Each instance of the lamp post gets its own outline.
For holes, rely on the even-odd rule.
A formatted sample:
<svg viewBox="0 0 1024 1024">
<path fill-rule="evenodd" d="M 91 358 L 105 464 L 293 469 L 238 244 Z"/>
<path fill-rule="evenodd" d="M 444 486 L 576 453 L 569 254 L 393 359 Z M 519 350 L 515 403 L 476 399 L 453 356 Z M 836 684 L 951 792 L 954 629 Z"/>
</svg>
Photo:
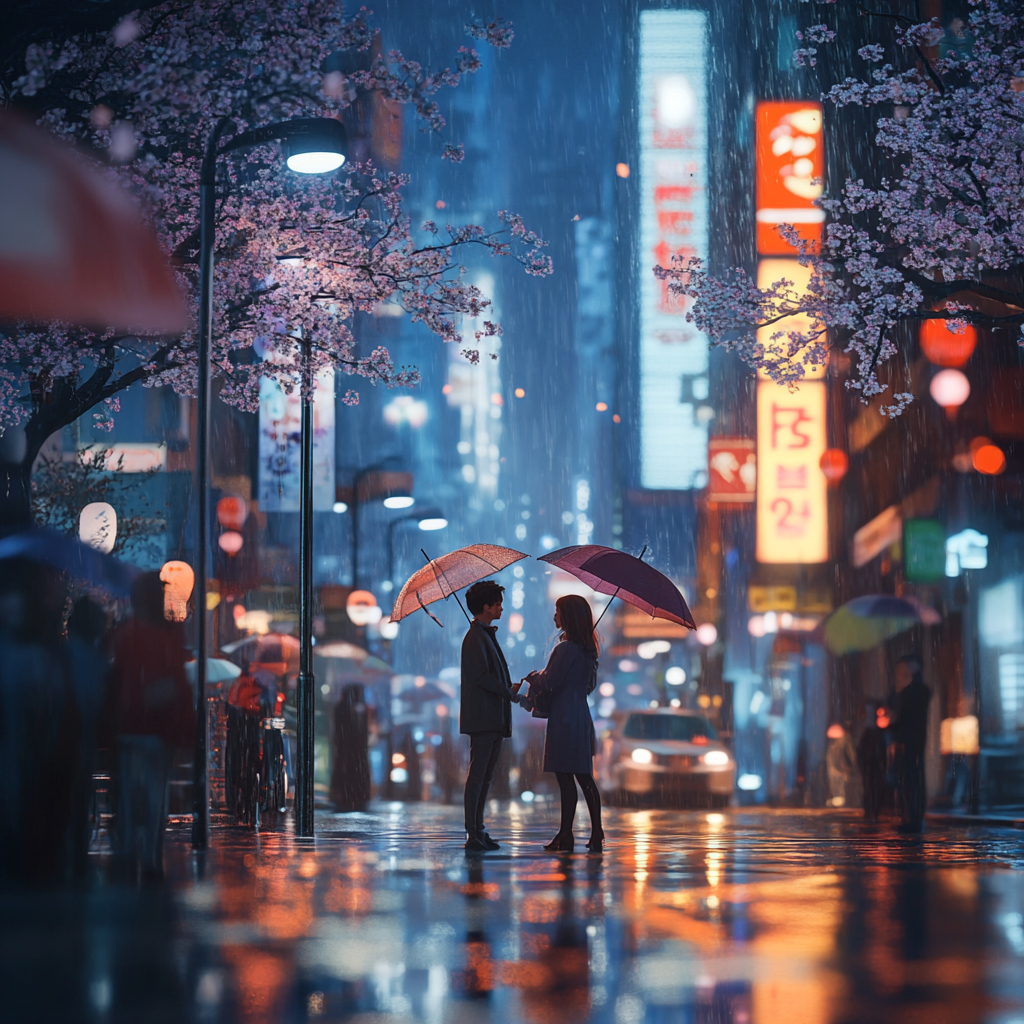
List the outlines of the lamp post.
<svg viewBox="0 0 1024 1024">
<path fill-rule="evenodd" d="M 197 688 L 193 777 L 193 847 L 204 848 L 209 839 L 208 732 L 206 697 L 207 657 L 206 593 L 209 568 L 209 490 L 208 486 L 210 363 L 212 337 L 216 172 L 218 158 L 230 152 L 274 141 L 285 142 L 287 167 L 296 173 L 324 173 L 337 169 L 346 159 L 347 142 L 343 124 L 331 118 L 299 118 L 243 132 L 221 145 L 221 137 L 231 124 L 231 118 L 222 118 L 211 132 L 202 161 L 200 180 L 200 253 L 196 473 L 198 488 L 198 517 L 196 571 L 197 617 Z M 304 395 L 302 417 L 300 568 L 300 668 L 298 702 L 298 783 L 296 791 L 297 832 L 304 837 L 313 835 L 313 682 L 311 669 L 312 461 L 312 415 L 310 399 Z"/>
<path fill-rule="evenodd" d="M 357 470 L 354 478 L 352 492 L 351 562 L 352 566 L 352 589 L 359 589 L 359 531 L 360 485 L 369 474 L 385 469 L 382 462 Z M 399 485 L 388 493 L 383 500 L 384 507 L 392 509 L 401 509 L 410 507 L 414 502 L 410 488 Z"/>
<path fill-rule="evenodd" d="M 416 520 L 421 530 L 430 531 L 444 529 L 449 523 L 438 508 L 429 508 L 397 518 L 390 522 L 388 528 L 388 547 L 387 578 L 390 583 L 394 582 L 393 575 L 394 535 L 396 528 L 401 525 Z"/>
</svg>

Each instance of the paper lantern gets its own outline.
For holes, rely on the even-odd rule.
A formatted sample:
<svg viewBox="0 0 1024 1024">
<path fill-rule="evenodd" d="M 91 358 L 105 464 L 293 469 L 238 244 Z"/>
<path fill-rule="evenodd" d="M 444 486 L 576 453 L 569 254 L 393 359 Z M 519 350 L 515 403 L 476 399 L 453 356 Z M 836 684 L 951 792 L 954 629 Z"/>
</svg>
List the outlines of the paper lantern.
<svg viewBox="0 0 1024 1024">
<path fill-rule="evenodd" d="M 358 626 L 364 626 L 377 623 L 381 620 L 383 614 L 372 592 L 364 590 L 355 590 L 347 597 L 346 608 L 348 616 L 353 623 Z"/>
<path fill-rule="evenodd" d="M 184 561 L 167 561 L 160 570 L 160 578 L 164 585 L 164 615 L 169 621 L 183 622 L 188 616 L 188 602 L 193 590 L 195 578 L 192 568 Z"/>
<path fill-rule="evenodd" d="M 89 546 L 106 554 L 111 552 L 115 544 L 117 528 L 117 517 L 114 509 L 108 502 L 96 502 L 85 505 L 80 513 L 79 536 L 80 540 Z"/>
<path fill-rule="evenodd" d="M 241 529 L 247 517 L 248 511 L 246 502 L 243 498 L 235 496 L 225 496 L 217 502 L 217 520 L 222 527 L 229 530 L 237 531 Z"/>
<path fill-rule="evenodd" d="M 240 551 L 244 543 L 242 535 L 236 531 L 232 530 L 227 530 L 221 534 L 218 540 L 218 545 L 223 552 L 232 557 Z"/>
<path fill-rule="evenodd" d="M 935 375 L 930 383 L 929 390 L 932 398 L 950 414 L 955 414 L 956 410 L 966 401 L 972 389 L 967 378 L 959 369 L 944 369 Z"/>
<path fill-rule="evenodd" d="M 836 486 L 847 473 L 849 466 L 849 459 L 846 453 L 840 449 L 830 448 L 823 453 L 819 461 L 820 468 L 830 486 Z"/>
<path fill-rule="evenodd" d="M 922 322 L 919 337 L 921 348 L 928 360 L 935 365 L 957 368 L 963 366 L 971 356 L 977 344 L 977 332 L 973 326 L 968 325 L 960 335 L 950 330 L 947 321 L 939 319 L 929 319 Z"/>
<path fill-rule="evenodd" d="M 1002 450 L 996 445 L 990 443 L 979 446 L 973 453 L 973 466 L 980 473 L 987 475 L 996 475 L 1002 473 L 1006 467 L 1006 459 Z"/>
</svg>

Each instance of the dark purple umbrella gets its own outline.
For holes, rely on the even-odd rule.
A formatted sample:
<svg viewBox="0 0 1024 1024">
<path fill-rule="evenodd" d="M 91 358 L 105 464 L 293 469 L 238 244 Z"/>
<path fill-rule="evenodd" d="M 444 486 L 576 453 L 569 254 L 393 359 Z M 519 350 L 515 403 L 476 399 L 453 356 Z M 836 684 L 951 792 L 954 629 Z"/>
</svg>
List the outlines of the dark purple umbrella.
<svg viewBox="0 0 1024 1024">
<path fill-rule="evenodd" d="M 678 588 L 662 573 L 642 560 L 623 551 L 599 545 L 581 545 L 564 548 L 539 558 L 571 574 L 599 593 L 618 597 L 655 618 L 666 619 L 691 629 L 697 629 L 693 618 Z"/>
<path fill-rule="evenodd" d="M 139 573 L 138 569 L 85 544 L 78 539 L 47 528 L 39 528 L 8 536 L 0 540 L 0 561 L 15 558 L 23 558 L 48 565 L 119 595 L 128 596 L 132 583 Z"/>
</svg>

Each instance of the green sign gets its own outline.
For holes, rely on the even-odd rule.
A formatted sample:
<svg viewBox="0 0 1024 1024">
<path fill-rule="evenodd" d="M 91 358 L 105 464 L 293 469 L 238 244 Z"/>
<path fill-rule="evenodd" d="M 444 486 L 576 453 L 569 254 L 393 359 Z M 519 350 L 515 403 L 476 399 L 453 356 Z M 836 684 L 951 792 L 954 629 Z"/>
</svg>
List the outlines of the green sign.
<svg viewBox="0 0 1024 1024">
<path fill-rule="evenodd" d="M 945 528 L 941 522 L 931 519 L 909 519 L 904 521 L 903 536 L 904 575 L 907 582 L 920 583 L 928 583 L 942 581 L 945 577 Z"/>
</svg>

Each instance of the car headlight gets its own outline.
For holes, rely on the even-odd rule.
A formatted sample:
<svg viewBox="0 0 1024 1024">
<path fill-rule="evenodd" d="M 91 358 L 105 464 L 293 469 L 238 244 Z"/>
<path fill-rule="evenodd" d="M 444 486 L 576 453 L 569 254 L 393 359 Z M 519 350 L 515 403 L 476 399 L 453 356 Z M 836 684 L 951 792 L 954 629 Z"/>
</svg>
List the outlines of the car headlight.
<svg viewBox="0 0 1024 1024">
<path fill-rule="evenodd" d="M 701 756 L 701 760 L 705 765 L 716 767 L 726 766 L 729 762 L 729 755 L 724 751 L 719 751 L 711 751 Z"/>
<path fill-rule="evenodd" d="M 632 760 L 637 763 L 642 764 L 650 764 L 653 759 L 653 755 L 651 751 L 645 748 L 635 748 L 632 752 Z"/>
</svg>

